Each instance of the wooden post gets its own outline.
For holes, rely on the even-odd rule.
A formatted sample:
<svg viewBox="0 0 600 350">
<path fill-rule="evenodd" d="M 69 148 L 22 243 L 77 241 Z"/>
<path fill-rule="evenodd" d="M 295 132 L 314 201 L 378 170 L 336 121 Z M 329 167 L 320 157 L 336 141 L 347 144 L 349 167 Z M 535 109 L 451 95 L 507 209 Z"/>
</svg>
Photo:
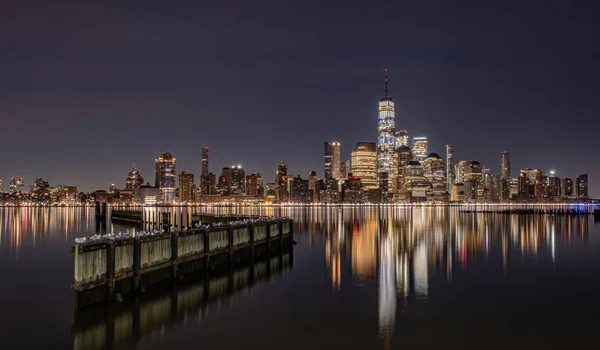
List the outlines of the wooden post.
<svg viewBox="0 0 600 350">
<path fill-rule="evenodd" d="M 204 228 L 206 229 L 203 229 L 204 240 L 204 244 L 205 264 L 205 272 L 207 275 L 210 268 L 210 236 L 209 232 L 210 232 L 208 228 Z"/>
<path fill-rule="evenodd" d="M 177 277 L 178 263 L 177 265 L 178 253 L 178 233 L 176 232 L 172 232 L 171 235 L 171 251 L 172 273 L 172 277 L 173 281 L 175 281 Z"/>
<path fill-rule="evenodd" d="M 107 293 L 106 297 L 108 301 L 112 301 L 114 297 L 115 287 L 115 241 L 109 241 L 107 245 L 107 268 L 106 273 L 107 289 Z"/>
<path fill-rule="evenodd" d="M 234 251 L 233 232 L 233 228 L 234 227 L 230 226 L 228 228 L 228 236 L 229 264 L 231 265 L 233 262 Z"/>
<path fill-rule="evenodd" d="M 141 253 L 141 242 L 139 237 L 135 237 L 133 247 L 133 292 L 139 292 L 141 285 L 140 286 Z"/>
</svg>

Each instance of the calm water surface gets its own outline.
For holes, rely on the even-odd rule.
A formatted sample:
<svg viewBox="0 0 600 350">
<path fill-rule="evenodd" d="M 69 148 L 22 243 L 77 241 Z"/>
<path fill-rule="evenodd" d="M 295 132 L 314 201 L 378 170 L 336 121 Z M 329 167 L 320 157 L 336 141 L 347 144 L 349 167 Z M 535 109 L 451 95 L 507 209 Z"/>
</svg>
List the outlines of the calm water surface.
<svg viewBox="0 0 600 350">
<path fill-rule="evenodd" d="M 128 348 L 149 349 L 297 349 L 320 348 L 371 349 L 422 348 L 543 348 L 562 343 L 574 348 L 597 342 L 600 332 L 600 225 L 590 216 L 519 215 L 462 213 L 450 208 L 411 209 L 407 208 L 310 208 L 246 210 L 247 214 L 293 216 L 295 246 L 293 254 L 272 258 L 270 273 L 265 273 L 264 264 L 237 270 L 232 276 L 188 277 L 174 286 L 156 286 L 143 295 L 118 304 L 100 305 L 75 313 L 70 285 L 73 281 L 73 257 L 69 250 L 75 238 L 102 232 L 117 232 L 133 229 L 126 226 L 102 225 L 96 222 L 92 211 L 82 208 L 0 208 L 0 349 L 124 349 Z M 251 267 L 257 277 L 253 280 L 247 277 Z M 222 214 L 233 209 L 218 209 Z"/>
</svg>

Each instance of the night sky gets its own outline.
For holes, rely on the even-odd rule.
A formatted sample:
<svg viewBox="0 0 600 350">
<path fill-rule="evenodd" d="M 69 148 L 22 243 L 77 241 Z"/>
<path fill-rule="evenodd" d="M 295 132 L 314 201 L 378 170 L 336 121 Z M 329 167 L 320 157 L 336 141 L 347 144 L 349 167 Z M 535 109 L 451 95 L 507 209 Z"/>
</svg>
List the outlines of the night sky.
<svg viewBox="0 0 600 350">
<path fill-rule="evenodd" d="M 598 19 L 600 6 L 594 1 L 403 1 L 401 6 L 370 1 L 99 1 L 94 5 L 78 1 L 21 1 L 0 1 L 0 115 L 3 133 L 0 139 L 0 174 L 6 191 L 10 177 L 23 177 L 27 186 L 38 176 L 53 184 L 76 185 L 82 190 L 106 189 L 111 182 L 122 187 L 132 162 L 136 162 L 145 180 L 154 183 L 154 157 L 167 150 L 177 158 L 177 170 L 200 174 L 202 145 L 211 146 L 210 171 L 218 174 L 222 166 L 242 163 L 247 173 L 260 172 L 271 183 L 280 160 L 287 162 L 290 174 L 306 177 L 311 169 L 323 177 L 323 141 L 340 140 L 345 160 L 357 141 L 376 141 L 378 100 L 384 93 L 383 69 L 389 68 L 390 94 L 396 103 L 396 128 L 408 129 L 410 136 L 428 136 L 431 150 L 443 156 L 445 143 L 454 143 L 456 159 L 476 159 L 499 173 L 502 150 L 512 152 L 512 176 L 527 166 L 556 171 L 560 177 L 589 173 L 591 197 L 600 195 L 599 130 L 600 55 Z"/>
</svg>

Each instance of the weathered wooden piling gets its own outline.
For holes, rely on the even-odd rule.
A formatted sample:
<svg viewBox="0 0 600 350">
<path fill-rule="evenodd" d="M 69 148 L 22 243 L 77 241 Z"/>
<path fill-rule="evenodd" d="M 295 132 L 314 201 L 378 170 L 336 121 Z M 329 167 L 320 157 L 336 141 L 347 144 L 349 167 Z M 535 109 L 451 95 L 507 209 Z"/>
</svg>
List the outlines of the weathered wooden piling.
<svg viewBox="0 0 600 350">
<path fill-rule="evenodd" d="M 279 251 L 292 250 L 292 219 L 269 219 L 262 219 L 208 226 L 187 230 L 114 239 L 106 237 L 99 240 L 76 244 L 72 249 L 75 260 L 75 275 L 72 290 L 76 292 L 76 308 L 113 299 L 117 293 L 123 294 L 131 292 L 143 292 L 146 286 L 168 279 L 175 279 L 181 274 L 201 270 L 209 271 L 227 265 L 229 270 L 242 259 L 248 260 L 248 250 L 250 255 L 249 261 L 253 262 L 256 254 L 255 248 L 260 245 L 266 246 L 266 258 L 270 259 L 272 241 L 277 241 L 276 247 Z M 289 239 L 289 246 L 284 247 L 283 241 Z M 267 264 L 267 268 L 277 268 L 271 264 Z"/>
</svg>

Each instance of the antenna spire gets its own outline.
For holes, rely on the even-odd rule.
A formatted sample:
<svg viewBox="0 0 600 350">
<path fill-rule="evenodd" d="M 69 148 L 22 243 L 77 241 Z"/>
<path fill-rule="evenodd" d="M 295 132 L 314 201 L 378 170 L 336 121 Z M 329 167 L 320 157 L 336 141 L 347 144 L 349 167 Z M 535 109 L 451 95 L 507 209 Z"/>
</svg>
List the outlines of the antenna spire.
<svg viewBox="0 0 600 350">
<path fill-rule="evenodd" d="M 385 73 L 385 96 L 387 99 L 388 95 L 388 69 L 386 68 L 384 69 Z"/>
</svg>

